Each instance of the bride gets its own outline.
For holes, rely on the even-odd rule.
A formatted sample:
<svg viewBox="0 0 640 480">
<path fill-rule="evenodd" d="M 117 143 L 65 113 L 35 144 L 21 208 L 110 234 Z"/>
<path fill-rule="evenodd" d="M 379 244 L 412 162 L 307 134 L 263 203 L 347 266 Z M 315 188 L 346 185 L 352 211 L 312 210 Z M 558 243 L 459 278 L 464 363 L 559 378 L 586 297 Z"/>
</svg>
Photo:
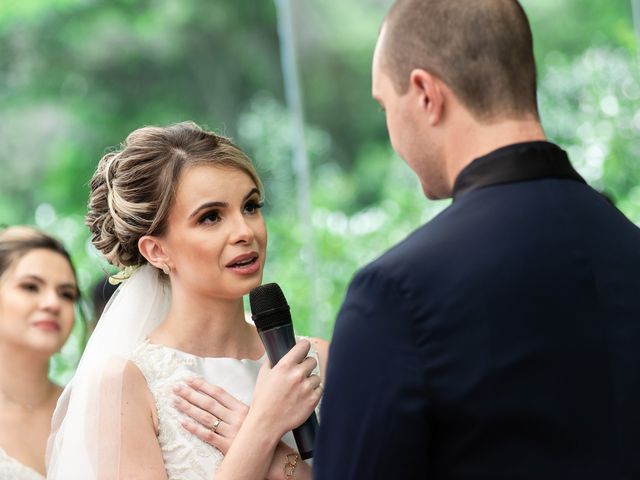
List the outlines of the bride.
<svg viewBox="0 0 640 480">
<path fill-rule="evenodd" d="M 275 367 L 270 368 L 256 328 L 245 320 L 243 296 L 261 283 L 266 251 L 267 232 L 261 212 L 263 187 L 249 158 L 229 140 L 206 131 L 191 122 L 164 127 L 144 127 L 131 133 L 120 149 L 103 156 L 92 179 L 87 221 L 95 247 L 114 265 L 122 269 L 116 279 L 123 281 L 100 319 L 74 377 L 58 402 L 48 447 L 48 478 L 53 480 L 92 479 L 311 479 L 310 467 L 298 458 L 290 430 L 303 423 L 319 402 L 322 390 L 317 358 L 325 363 L 327 344 L 322 340 L 300 341 Z"/>
</svg>

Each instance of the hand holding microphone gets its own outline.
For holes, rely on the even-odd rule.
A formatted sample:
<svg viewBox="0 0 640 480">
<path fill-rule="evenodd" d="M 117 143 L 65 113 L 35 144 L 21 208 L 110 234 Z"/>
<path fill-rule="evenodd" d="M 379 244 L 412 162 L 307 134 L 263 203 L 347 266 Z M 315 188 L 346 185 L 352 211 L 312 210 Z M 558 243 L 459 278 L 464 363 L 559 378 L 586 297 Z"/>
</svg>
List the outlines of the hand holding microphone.
<svg viewBox="0 0 640 480">
<path fill-rule="evenodd" d="M 315 359 L 306 356 L 311 344 L 305 340 L 301 340 L 276 365 L 271 368 L 266 364 L 262 367 L 257 380 L 255 392 L 251 407 L 256 415 L 269 422 L 267 428 L 278 430 L 280 436 L 302 425 L 313 412 L 319 401 L 322 393 L 320 377 L 311 374 L 316 365 Z"/>
<path fill-rule="evenodd" d="M 272 282 L 253 289 L 250 293 L 250 302 L 253 319 L 275 373 L 281 370 L 288 370 L 288 374 L 280 385 L 274 384 L 271 388 L 280 389 L 298 385 L 299 398 L 287 398 L 295 405 L 290 414 L 291 426 L 301 425 L 293 429 L 294 438 L 302 459 L 307 459 L 313 456 L 314 441 L 318 423 L 313 407 L 319 402 L 322 392 L 319 376 L 310 375 L 317 362 L 313 359 L 305 358 L 311 346 L 306 341 L 296 344 L 289 307 L 279 286 Z M 259 378 L 255 391 L 262 390 L 259 386 L 263 380 Z M 287 385 L 291 381 L 295 385 Z M 270 396 L 277 392 L 270 392 Z"/>
<path fill-rule="evenodd" d="M 252 316 L 272 366 L 265 362 L 258 375 L 251 406 L 247 406 L 219 387 L 208 384 L 203 379 L 194 379 L 176 389 L 176 408 L 191 417 L 183 422 L 183 427 L 205 442 L 225 452 L 225 459 L 218 473 L 226 478 L 236 478 L 238 464 L 248 465 L 248 472 L 259 474 L 261 478 L 281 478 L 283 470 L 290 477 L 295 472 L 297 478 L 311 478 L 311 467 L 305 462 L 298 462 L 298 458 L 305 459 L 312 458 L 317 422 L 314 410 L 322 396 L 321 379 L 312 373 L 317 364 L 316 359 L 307 357 L 311 344 L 306 339 L 296 344 L 288 305 L 279 287 L 275 284 L 268 284 L 251 291 L 250 297 Z M 292 429 L 299 452 L 299 456 L 286 444 L 280 440 L 283 435 Z M 246 458 L 246 451 L 257 450 L 253 456 Z M 232 465 L 230 472 L 225 471 L 225 465 Z"/>
<path fill-rule="evenodd" d="M 297 344 L 271 369 L 266 361 L 259 373 L 252 403 L 250 408 L 220 387 L 209 384 L 202 379 L 189 380 L 174 390 L 176 397 L 173 405 L 191 418 L 182 421 L 183 427 L 204 442 L 216 447 L 226 455 L 242 429 L 249 428 L 250 438 L 255 441 L 257 433 L 272 439 L 279 439 L 287 432 L 302 424 L 315 409 L 322 393 L 319 376 L 311 374 L 316 365 L 316 360 L 306 357 L 311 345 L 304 339 Z M 283 442 L 278 442 L 275 452 L 270 464 L 266 478 L 280 478 L 283 467 L 283 461 L 293 450 Z M 301 478 L 308 478 L 301 474 L 309 471 L 310 467 L 302 463 L 296 466 Z"/>
</svg>

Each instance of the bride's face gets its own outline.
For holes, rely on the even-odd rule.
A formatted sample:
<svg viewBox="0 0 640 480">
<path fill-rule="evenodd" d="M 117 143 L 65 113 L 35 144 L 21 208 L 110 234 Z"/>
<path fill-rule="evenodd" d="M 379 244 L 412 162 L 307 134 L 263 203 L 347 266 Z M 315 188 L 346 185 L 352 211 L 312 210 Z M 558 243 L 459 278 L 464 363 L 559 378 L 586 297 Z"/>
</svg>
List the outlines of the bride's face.
<svg viewBox="0 0 640 480">
<path fill-rule="evenodd" d="M 13 344 L 49 355 L 58 351 L 69 337 L 74 320 L 74 308 L 77 298 L 77 287 L 74 273 L 66 258 L 56 252 L 46 249 L 34 249 L 19 258 L 0 278 L 0 341 Z"/>
<path fill-rule="evenodd" d="M 177 189 L 175 203 L 169 214 L 167 232 L 163 239 L 164 249 L 170 260 L 172 281 L 199 295 L 231 300 L 240 298 L 261 283 L 266 251 L 267 233 L 261 210 L 260 193 L 251 178 L 241 170 L 211 165 L 196 165 L 183 172 Z"/>
</svg>

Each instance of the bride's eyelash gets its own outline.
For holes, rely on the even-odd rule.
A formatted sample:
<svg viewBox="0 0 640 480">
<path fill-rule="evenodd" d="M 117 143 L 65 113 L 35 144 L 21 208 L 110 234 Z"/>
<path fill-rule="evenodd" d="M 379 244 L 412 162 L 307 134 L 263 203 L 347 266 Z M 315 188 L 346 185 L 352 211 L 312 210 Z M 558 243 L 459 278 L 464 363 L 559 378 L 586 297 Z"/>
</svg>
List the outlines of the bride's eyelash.
<svg viewBox="0 0 640 480">
<path fill-rule="evenodd" d="M 214 209 L 208 211 L 199 217 L 198 224 L 213 224 L 218 222 L 222 219 L 219 210 Z M 243 210 L 247 211 L 247 213 L 252 214 L 264 207 L 264 202 L 260 200 L 256 199 L 249 199 L 244 205 Z"/>
<path fill-rule="evenodd" d="M 263 204 L 265 203 L 258 200 L 249 200 L 244 205 L 244 211 L 248 213 L 250 215 L 252 215 L 262 208 Z"/>
<path fill-rule="evenodd" d="M 248 201 L 247 201 L 244 208 L 247 209 L 248 207 L 257 210 L 262 208 L 264 204 L 264 202 L 263 201 L 255 200 L 250 200 Z"/>
<path fill-rule="evenodd" d="M 199 224 L 205 223 L 209 219 L 209 223 L 217 223 L 220 219 L 220 215 L 219 211 L 215 210 L 212 210 L 207 212 L 200 217 L 198 221 Z"/>
</svg>

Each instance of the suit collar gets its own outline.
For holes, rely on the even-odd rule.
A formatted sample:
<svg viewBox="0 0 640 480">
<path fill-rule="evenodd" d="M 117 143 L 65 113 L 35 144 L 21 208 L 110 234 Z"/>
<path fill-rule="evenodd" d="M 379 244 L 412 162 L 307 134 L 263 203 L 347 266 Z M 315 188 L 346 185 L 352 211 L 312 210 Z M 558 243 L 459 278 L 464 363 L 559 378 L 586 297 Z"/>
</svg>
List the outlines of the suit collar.
<svg viewBox="0 0 640 480">
<path fill-rule="evenodd" d="M 563 178 L 586 183 L 572 166 L 565 151 L 552 143 L 544 141 L 535 141 L 514 144 L 502 147 L 484 156 L 475 159 L 460 172 L 454 184 L 453 191 L 454 201 L 470 191 L 487 186 L 546 178 Z"/>
</svg>

